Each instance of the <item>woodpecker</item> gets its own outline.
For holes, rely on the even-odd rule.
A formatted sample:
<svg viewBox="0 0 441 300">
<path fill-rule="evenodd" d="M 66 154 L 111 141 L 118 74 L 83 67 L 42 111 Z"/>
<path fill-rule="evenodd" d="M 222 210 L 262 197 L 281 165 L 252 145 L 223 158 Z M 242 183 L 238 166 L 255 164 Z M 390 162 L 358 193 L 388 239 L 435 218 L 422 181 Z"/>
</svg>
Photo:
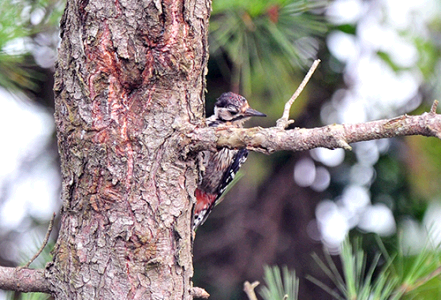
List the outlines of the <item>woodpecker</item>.
<svg viewBox="0 0 441 300">
<path fill-rule="evenodd" d="M 248 154 L 248 150 L 246 148 L 235 150 L 223 148 L 216 152 L 203 151 L 201 161 L 202 165 L 199 183 L 195 192 L 196 200 L 194 211 L 194 215 L 193 230 L 195 230 L 204 223 L 211 211 L 218 203 L 223 193 L 238 171 L 247 158 Z M 231 92 L 224 93 L 217 99 L 214 109 L 214 114 L 207 119 L 207 125 L 210 127 L 228 126 L 233 127 L 243 127 L 244 122 L 251 117 L 266 117 L 266 115 L 250 107 L 246 99 L 242 96 Z"/>
</svg>

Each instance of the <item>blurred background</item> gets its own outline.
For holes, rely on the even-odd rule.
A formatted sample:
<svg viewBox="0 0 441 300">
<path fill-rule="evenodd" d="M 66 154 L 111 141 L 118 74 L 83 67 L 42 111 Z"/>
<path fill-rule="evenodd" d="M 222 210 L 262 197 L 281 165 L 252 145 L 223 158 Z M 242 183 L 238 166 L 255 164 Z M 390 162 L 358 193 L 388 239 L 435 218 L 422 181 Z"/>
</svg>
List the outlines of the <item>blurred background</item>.
<svg viewBox="0 0 441 300">
<path fill-rule="evenodd" d="M 369 255 L 379 246 L 374 237 L 379 235 L 390 253 L 402 248 L 410 258 L 426 247 L 433 247 L 441 242 L 441 141 L 417 136 L 373 141 L 352 144 L 353 151 L 318 149 L 297 153 L 281 152 L 268 156 L 252 152 L 241 172 L 242 176 L 198 231 L 194 246 L 195 286 L 205 287 L 213 299 L 248 299 L 241 289 L 244 281 L 262 280 L 264 265 L 284 265 L 297 272 L 300 282 L 299 299 L 330 299 L 330 295 L 304 277 L 311 275 L 332 287 L 332 282 L 312 259 L 312 252 L 322 257 L 324 252 L 330 252 L 338 266 L 338 255 L 345 237 L 363 237 L 363 247 Z M 313 127 L 336 123 L 354 123 L 428 111 L 434 99 L 441 98 L 441 2 L 436 0 L 346 0 L 324 1 L 265 0 L 214 0 L 210 27 L 210 55 L 208 76 L 207 115 L 211 114 L 215 100 L 222 93 L 229 90 L 245 95 L 253 108 L 268 114 L 268 118 L 251 121 L 248 126 L 271 127 L 281 115 L 284 104 L 294 92 L 315 58 L 323 60 L 312 79 L 291 110 L 291 116 L 296 122 L 291 127 Z M 58 25 L 65 3 L 57 0 L 0 0 L 0 139 L 0 266 L 17 266 L 33 255 L 41 244 L 50 218 L 60 207 L 60 180 L 53 115 L 53 75 L 58 42 Z M 424 298 L 421 293 L 419 299 L 441 299 L 440 287 Z M 22 297 L 0 291 L 0 300 Z M 37 267 L 50 258 L 47 254 L 31 266 Z M 52 235 L 52 243 L 56 237 L 56 228 Z"/>
</svg>

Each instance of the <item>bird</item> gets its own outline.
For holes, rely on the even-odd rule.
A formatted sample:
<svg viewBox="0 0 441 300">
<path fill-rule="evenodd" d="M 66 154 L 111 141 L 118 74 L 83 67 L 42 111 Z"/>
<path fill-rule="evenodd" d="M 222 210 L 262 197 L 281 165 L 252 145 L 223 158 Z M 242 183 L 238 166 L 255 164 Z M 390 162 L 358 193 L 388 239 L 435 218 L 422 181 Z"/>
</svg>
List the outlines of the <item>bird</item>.
<svg viewBox="0 0 441 300">
<path fill-rule="evenodd" d="M 247 148 L 235 149 L 222 148 L 215 152 L 203 151 L 200 160 L 201 168 L 198 185 L 195 192 L 196 200 L 194 208 L 193 229 L 194 231 L 205 222 L 212 210 L 220 201 L 222 195 L 242 165 L 246 161 L 248 154 Z M 212 127 L 217 127 L 226 126 L 238 128 L 243 127 L 243 124 L 252 117 L 266 117 L 266 115 L 250 107 L 247 100 L 241 95 L 232 92 L 228 92 L 222 94 L 217 100 L 214 107 L 214 114 L 206 119 L 207 126 Z"/>
</svg>

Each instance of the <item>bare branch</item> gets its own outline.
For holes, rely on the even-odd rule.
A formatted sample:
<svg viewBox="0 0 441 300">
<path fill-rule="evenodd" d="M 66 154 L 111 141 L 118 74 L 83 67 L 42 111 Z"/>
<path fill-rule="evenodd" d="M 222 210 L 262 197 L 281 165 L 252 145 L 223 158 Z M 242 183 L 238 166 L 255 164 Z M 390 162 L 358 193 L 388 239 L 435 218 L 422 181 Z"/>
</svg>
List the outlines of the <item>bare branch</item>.
<svg viewBox="0 0 441 300">
<path fill-rule="evenodd" d="M 299 86 L 287 103 L 285 105 L 283 114 L 281 118 L 277 120 L 276 125 L 277 123 L 276 127 L 284 129 L 294 122 L 294 120 L 289 120 L 289 114 L 291 107 L 300 94 L 303 90 L 311 77 L 315 71 L 321 61 L 322 60 L 318 59 L 314 61 L 314 62 L 307 73 Z"/>
<path fill-rule="evenodd" d="M 23 266 L 18 268 L 19 269 L 28 268 L 33 261 L 39 256 L 47 244 L 53 227 L 54 220 L 56 216 L 56 215 L 54 212 L 53 215 L 49 223 L 48 229 L 46 235 L 40 248 L 36 254 L 29 260 L 27 264 Z"/>
<path fill-rule="evenodd" d="M 255 294 L 254 289 L 260 284 L 258 281 L 252 282 L 254 283 L 249 283 L 247 280 L 244 284 L 244 291 L 247 295 L 249 300 L 257 300 L 257 296 Z"/>
<path fill-rule="evenodd" d="M 199 298 L 208 299 L 210 295 L 209 294 L 205 289 L 198 287 L 193 287 L 191 293 L 194 298 Z"/>
<path fill-rule="evenodd" d="M 10 268 L 10 267 L 0 267 L 0 289 L 6 290 L 10 290 L 22 292 L 36 292 L 51 293 L 49 281 L 45 277 L 44 270 Z"/>
<path fill-rule="evenodd" d="M 276 151 L 286 150 L 291 151 L 301 151 L 321 147 L 332 149 L 338 148 L 351 149 L 349 144 L 357 142 L 378 139 L 412 135 L 433 136 L 441 139 L 441 115 L 432 112 L 414 116 L 403 115 L 392 119 L 388 119 L 356 124 L 335 124 L 317 128 L 310 129 L 302 128 L 297 128 L 290 130 L 284 130 L 278 127 L 266 128 L 266 129 L 258 127 L 246 129 L 240 128 L 216 127 L 196 128 L 187 135 L 192 139 L 191 149 L 198 151 L 206 149 L 214 149 L 218 147 L 241 148 L 245 147 L 250 150 L 270 154 Z"/>
</svg>

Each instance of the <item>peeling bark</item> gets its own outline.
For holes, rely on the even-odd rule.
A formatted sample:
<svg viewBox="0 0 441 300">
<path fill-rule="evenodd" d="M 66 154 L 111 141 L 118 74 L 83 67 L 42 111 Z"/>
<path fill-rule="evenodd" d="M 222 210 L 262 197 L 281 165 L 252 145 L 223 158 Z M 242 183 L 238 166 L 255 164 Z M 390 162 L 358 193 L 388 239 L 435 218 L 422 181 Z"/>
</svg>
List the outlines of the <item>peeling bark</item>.
<svg viewBox="0 0 441 300">
<path fill-rule="evenodd" d="M 204 80 L 207 58 L 207 28 L 211 2 L 203 0 L 189 1 L 166 0 L 160 1 L 131 1 L 69 0 L 61 23 L 62 37 L 55 79 L 56 110 L 55 114 L 63 177 L 62 196 L 63 202 L 60 235 L 54 250 L 54 261 L 49 265 L 46 273 L 52 284 L 55 298 L 67 299 L 191 299 L 193 267 L 192 262 L 191 211 L 197 176 L 194 159 L 181 151 L 182 136 L 180 129 L 181 124 L 200 124 L 203 116 L 205 84 Z"/>
</svg>

